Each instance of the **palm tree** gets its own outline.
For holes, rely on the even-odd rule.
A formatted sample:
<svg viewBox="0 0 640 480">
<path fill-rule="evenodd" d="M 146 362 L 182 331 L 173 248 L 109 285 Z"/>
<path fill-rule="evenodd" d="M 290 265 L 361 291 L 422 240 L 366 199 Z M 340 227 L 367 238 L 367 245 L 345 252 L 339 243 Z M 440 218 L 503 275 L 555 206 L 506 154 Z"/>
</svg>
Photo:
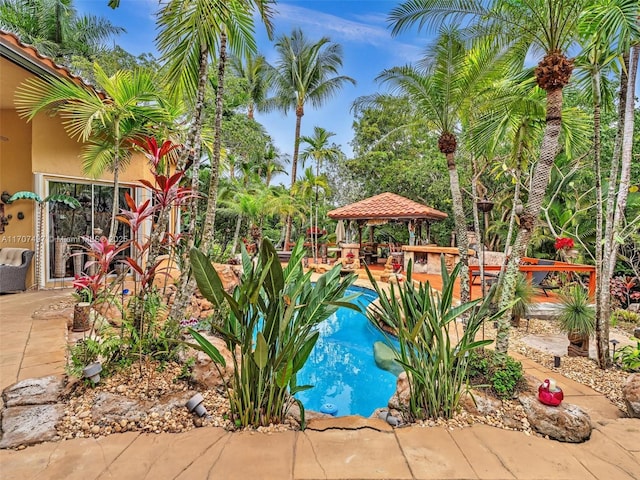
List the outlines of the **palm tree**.
<svg viewBox="0 0 640 480">
<path fill-rule="evenodd" d="M 336 144 L 329 144 L 329 139 L 336 133 L 329 132 L 323 128 L 315 126 L 313 136 L 302 136 L 300 139 L 301 143 L 305 143 L 309 146 L 301 152 L 300 157 L 304 166 L 306 160 L 313 159 L 316 164 L 316 178 L 320 178 L 320 169 L 324 160 L 337 160 L 343 154 Z M 315 199 L 314 203 L 315 207 L 315 231 L 318 232 L 318 185 L 315 186 Z M 317 264 L 318 252 L 318 246 L 316 241 L 313 245 L 314 260 Z"/>
<path fill-rule="evenodd" d="M 445 2 L 438 0 L 410 0 L 393 9 L 389 17 L 395 34 L 416 23 L 421 27 L 434 22 L 444 20 L 463 21 L 476 33 L 490 38 L 498 45 L 506 45 L 523 60 L 529 51 L 543 52 L 544 56 L 535 70 L 535 78 L 539 87 L 545 90 L 547 98 L 545 131 L 538 160 L 532 177 L 530 194 L 522 215 L 517 235 L 505 274 L 500 304 L 504 306 L 510 304 L 514 296 L 520 260 L 528 245 L 540 213 L 542 203 L 548 184 L 551 168 L 560 149 L 559 141 L 562 118 L 563 89 L 569 82 L 573 69 L 573 61 L 565 56 L 568 49 L 576 43 L 578 33 L 577 23 L 586 0 L 522 0 L 516 3 L 505 0 L 468 0 Z M 508 351 L 510 316 L 508 311 L 500 320 L 496 341 L 496 351 L 502 355 Z"/>
<path fill-rule="evenodd" d="M 156 80 L 147 70 L 119 71 L 109 78 L 96 62 L 94 69 L 97 87 L 103 94 L 76 84 L 68 80 L 51 77 L 28 79 L 16 92 L 16 103 L 19 114 L 31 121 L 39 112 L 49 111 L 60 115 L 65 128 L 71 137 L 87 143 L 81 155 L 84 172 L 94 178 L 99 176 L 108 168 L 113 172 L 114 190 L 109 235 L 109 241 L 113 244 L 117 230 L 116 218 L 119 213 L 119 173 L 129 162 L 134 146 L 133 141 L 152 133 L 150 128 L 168 124 L 173 120 L 171 111 L 162 106 L 166 103 L 158 89 Z"/>
<path fill-rule="evenodd" d="M 331 42 L 327 36 L 314 43 L 310 42 L 304 35 L 301 29 L 295 29 L 290 36 L 284 35 L 278 38 L 275 45 L 278 57 L 275 67 L 271 71 L 271 80 L 274 96 L 267 101 L 266 106 L 267 110 L 278 109 L 286 113 L 290 110 L 295 110 L 296 122 L 294 140 L 294 150 L 291 169 L 291 188 L 296 182 L 300 137 L 301 122 L 308 101 L 314 107 L 319 108 L 347 82 L 356 85 L 353 78 L 339 74 L 339 70 L 342 66 L 342 48 L 339 44 Z M 291 218 L 288 218 L 285 236 L 285 250 L 290 242 L 291 228 Z"/>
<path fill-rule="evenodd" d="M 157 39 L 158 49 L 167 60 L 167 79 L 176 94 L 192 100 L 193 120 L 190 126 L 185 147 L 178 166 L 181 170 L 191 161 L 192 192 L 197 196 L 198 190 L 199 169 L 209 62 L 218 47 L 218 68 L 215 110 L 213 154 L 210 163 L 211 167 L 209 197 L 202 236 L 204 240 L 203 249 L 208 250 L 212 246 L 221 151 L 222 100 L 224 91 L 224 74 L 226 65 L 227 43 L 235 54 L 240 55 L 257 50 L 253 33 L 254 27 L 253 12 L 256 8 L 270 35 L 271 30 L 269 1 L 263 0 L 170 0 L 160 11 L 158 21 L 161 30 Z M 181 287 L 172 306 L 170 316 L 174 321 L 182 314 L 196 287 L 188 267 L 183 269 L 180 281 Z M 186 231 L 188 243 L 182 265 L 190 265 L 186 256 L 195 243 L 195 223 L 197 216 L 197 201 L 195 197 L 189 208 L 191 220 Z"/>
<path fill-rule="evenodd" d="M 107 40 L 116 35 L 125 32 L 125 29 L 113 25 L 106 19 L 91 15 L 78 16 L 71 0 L 1 0 L 0 5 L 0 28 L 15 33 L 24 42 L 34 46 L 42 53 L 52 57 L 57 60 L 74 55 L 81 55 L 87 58 L 105 46 Z"/>
<path fill-rule="evenodd" d="M 460 273 L 460 292 L 462 302 L 469 301 L 467 224 L 455 155 L 458 143 L 457 135 L 460 130 L 461 122 L 480 92 L 497 71 L 500 52 L 494 52 L 489 47 L 478 48 L 472 52 L 468 51 L 461 42 L 460 32 L 454 29 L 442 29 L 437 41 L 422 62 L 422 68 L 411 66 L 397 67 L 386 70 L 379 75 L 378 79 L 388 83 L 408 96 L 417 106 L 422 115 L 432 123 L 438 136 L 438 148 L 445 155 L 447 162 L 457 239 L 462 267 Z"/>
<path fill-rule="evenodd" d="M 254 55 L 248 54 L 243 58 L 236 56 L 232 56 L 229 65 L 232 72 L 238 77 L 246 81 L 246 88 L 248 96 L 247 111 L 247 115 L 249 119 L 254 119 L 254 112 L 261 109 L 266 99 L 268 63 L 263 55 Z"/>
<path fill-rule="evenodd" d="M 637 55 L 640 36 L 639 9 L 637 1 L 629 0 L 602 0 L 587 7 L 580 26 L 586 46 L 582 60 L 590 79 L 593 102 L 594 134 L 594 165 L 597 197 L 596 214 L 596 239 L 595 243 L 596 255 L 596 343 L 600 368 L 605 368 L 610 364 L 609 349 L 609 322 L 611 314 L 611 307 L 609 285 L 613 275 L 617 256 L 618 242 L 613 240 L 619 233 L 620 222 L 626 203 L 626 194 L 628 190 L 631 153 L 631 136 L 625 142 L 623 131 L 629 127 L 628 134 L 633 131 L 633 95 L 638 65 Z M 606 231 L 603 222 L 604 206 L 600 162 L 600 113 L 602 98 L 612 91 L 612 87 L 607 89 L 603 84 L 607 79 L 606 71 L 616 61 L 620 63 L 620 80 L 621 84 L 619 102 L 620 115 L 618 141 L 615 152 L 622 157 L 623 147 L 626 143 L 626 157 L 618 183 L 619 158 L 615 154 L 612 158 L 606 216 Z M 636 61 L 627 62 L 634 57 L 627 54 L 635 41 Z M 615 191 L 618 187 L 617 203 L 621 208 L 614 207 Z M 631 92 L 630 98 L 626 97 L 627 92 Z M 629 78 L 623 72 L 629 72 Z M 627 104 L 630 108 L 625 112 Z"/>
</svg>

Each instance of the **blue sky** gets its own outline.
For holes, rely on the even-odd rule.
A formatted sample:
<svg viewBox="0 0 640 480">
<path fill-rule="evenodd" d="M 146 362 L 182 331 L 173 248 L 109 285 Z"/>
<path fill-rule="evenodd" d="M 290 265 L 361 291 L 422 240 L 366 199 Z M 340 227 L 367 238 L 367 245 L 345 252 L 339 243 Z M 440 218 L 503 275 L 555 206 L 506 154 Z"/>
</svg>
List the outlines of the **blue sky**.
<svg viewBox="0 0 640 480">
<path fill-rule="evenodd" d="M 386 22 L 387 13 L 399 2 L 395 0 L 306 0 L 286 1 L 280 0 L 275 7 L 276 13 L 273 20 L 276 37 L 282 34 L 290 34 L 293 28 L 300 27 L 310 40 L 319 40 L 323 35 L 342 45 L 344 53 L 343 74 L 355 78 L 357 85 L 346 84 L 339 94 L 327 102 L 321 110 L 314 110 L 309 104 L 302 121 L 302 135 L 312 135 L 314 126 L 320 126 L 336 134 L 332 139 L 350 156 L 353 117 L 350 111 L 351 105 L 357 97 L 374 93 L 380 89 L 374 78 L 384 69 L 417 60 L 426 45 L 426 36 L 410 33 L 392 38 Z M 90 13 L 108 18 L 113 24 L 126 28 L 128 32 L 117 37 L 116 43 L 134 55 L 147 52 L 156 53 L 154 40 L 156 36 L 155 13 L 158 4 L 157 0 L 121 0 L 121 6 L 115 10 L 108 8 L 106 0 L 76 0 L 75 5 L 80 13 Z M 292 111 L 286 116 L 279 111 L 267 115 L 259 114 L 255 117 L 263 124 L 282 153 L 292 155 L 295 123 L 295 116 Z M 262 26 L 257 25 L 257 39 L 260 51 L 271 64 L 276 60 L 275 52 Z"/>
</svg>

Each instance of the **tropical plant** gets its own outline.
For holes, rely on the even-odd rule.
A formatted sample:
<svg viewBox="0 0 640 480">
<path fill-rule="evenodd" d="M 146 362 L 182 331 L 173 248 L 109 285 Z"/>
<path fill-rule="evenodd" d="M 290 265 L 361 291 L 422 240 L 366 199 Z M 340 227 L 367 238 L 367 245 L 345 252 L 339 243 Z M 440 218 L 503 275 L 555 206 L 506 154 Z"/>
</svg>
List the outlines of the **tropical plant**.
<svg viewBox="0 0 640 480">
<path fill-rule="evenodd" d="M 94 70 L 98 90 L 94 90 L 62 78 L 50 77 L 29 79 L 18 88 L 16 95 L 16 106 L 21 116 L 31 120 L 40 112 L 49 111 L 60 115 L 65 128 L 71 137 L 86 142 L 81 155 L 84 172 L 96 178 L 108 168 L 113 171 L 114 191 L 109 236 L 112 244 L 117 234 L 116 218 L 119 212 L 119 177 L 121 169 L 127 165 L 133 152 L 133 141 L 142 138 L 153 129 L 172 122 L 176 110 L 164 108 L 167 104 L 158 88 L 154 76 L 146 71 L 119 71 L 109 78 L 96 62 Z"/>
<path fill-rule="evenodd" d="M 513 398 L 522 383 L 523 375 L 522 363 L 508 356 L 504 362 L 494 351 L 488 349 L 474 350 L 469 356 L 468 377 L 470 385 L 475 388 L 490 386 L 496 396 L 504 398 Z"/>
<path fill-rule="evenodd" d="M 167 80 L 176 95 L 191 101 L 190 106 L 193 113 L 186 142 L 178 163 L 179 169 L 184 170 L 190 165 L 192 182 L 191 189 L 196 197 L 199 193 L 199 171 L 205 110 L 205 99 L 208 82 L 208 67 L 215 50 L 219 47 L 214 126 L 213 157 L 210 161 L 210 177 L 207 208 L 202 236 L 205 248 L 209 250 L 213 244 L 213 234 L 221 152 L 222 116 L 222 102 L 224 91 L 224 76 L 227 58 L 227 41 L 232 52 L 238 56 L 256 52 L 253 11 L 257 9 L 261 19 L 271 36 L 270 7 L 268 0 L 233 0 L 229 2 L 204 0 L 172 0 L 165 3 L 158 16 L 160 31 L 157 41 L 159 50 L 167 60 Z M 198 203 L 194 197 L 189 206 L 189 222 L 185 231 L 187 243 L 182 261 L 183 268 L 180 280 L 180 288 L 171 309 L 170 317 L 177 321 L 191 298 L 195 285 L 190 274 L 190 265 L 186 257 L 196 243 L 196 220 L 198 216 Z M 114 8 L 120 4 L 117 0 L 111 3 Z"/>
<path fill-rule="evenodd" d="M 254 55 L 248 54 L 243 58 L 236 56 L 232 56 L 229 63 L 230 69 L 235 75 L 246 82 L 247 102 L 247 117 L 252 120 L 254 119 L 254 113 L 256 110 L 260 111 L 263 107 L 266 98 L 267 86 L 267 78 L 268 64 L 265 59 L 264 55 Z"/>
<path fill-rule="evenodd" d="M 530 307 L 533 302 L 533 298 L 535 294 L 534 288 L 524 274 L 519 274 L 514 295 L 514 301 L 511 312 L 511 321 L 514 326 L 519 326 L 521 319 L 527 316 Z M 496 298 L 499 298 L 500 292 L 500 288 L 498 285 Z"/>
<path fill-rule="evenodd" d="M 283 269 L 279 262 L 277 253 L 269 241 L 265 239 L 255 263 L 243 248 L 242 254 L 243 270 L 241 281 L 232 294 L 225 292 L 219 277 L 206 256 L 195 248 L 191 252 L 192 268 L 202 295 L 218 307 L 228 306 L 230 313 L 222 326 L 212 325 L 218 335 L 222 337 L 231 351 L 238 351 L 239 355 L 233 355 L 234 372 L 228 392 L 233 422 L 242 426 L 258 426 L 282 422 L 293 401 L 299 405 L 304 425 L 304 407 L 293 395 L 313 386 L 297 384 L 296 376 L 305 363 L 319 336 L 316 326 L 341 307 L 359 309 L 349 302 L 357 296 L 345 296 L 347 289 L 356 278 L 352 275 L 341 279 L 339 266 L 335 267 L 312 284 L 310 271 L 305 274 L 301 263 L 304 253 L 302 241 L 296 244 L 287 267 Z M 224 360 L 217 349 L 196 331 L 191 329 L 192 335 L 216 365 L 225 365 Z"/>
<path fill-rule="evenodd" d="M 323 161 L 335 161 L 343 154 L 335 144 L 329 144 L 329 139 L 336 134 L 328 131 L 323 128 L 315 126 L 313 136 L 302 136 L 299 141 L 308 145 L 299 155 L 303 165 L 308 160 L 313 160 L 316 164 L 316 178 L 320 178 L 320 171 Z M 315 218 L 315 224 L 312 220 L 316 232 L 319 231 L 318 223 L 319 191 L 319 187 L 316 183 L 314 195 L 315 193 L 314 205 L 315 211 L 312 210 L 312 214 Z M 318 254 L 317 236 L 312 236 L 316 241 L 313 242 L 313 251 L 314 261 L 317 262 Z"/>
<path fill-rule="evenodd" d="M 398 362 L 404 367 L 409 381 L 410 393 L 407 415 L 409 420 L 440 417 L 451 418 L 456 411 L 466 383 L 469 353 L 488 344 L 493 340 L 474 340 L 484 321 L 492 321 L 504 312 L 490 313 L 490 303 L 496 289 L 492 289 L 484 301 L 480 299 L 453 307 L 453 291 L 461 267 L 459 262 L 451 273 L 447 272 L 444 258 L 441 258 L 442 292 L 433 289 L 429 283 L 416 285 L 412 282 L 412 267 L 407 268 L 407 280 L 397 287 L 392 283 L 389 291 L 382 288 L 367 269 L 370 280 L 379 296 L 379 303 L 371 304 L 367 312 L 368 319 L 384 334 L 390 330 L 396 335 L 399 347 L 390 343 Z M 464 314 L 467 319 L 461 335 L 459 331 L 462 325 L 458 323 Z M 457 335 L 457 342 L 450 337 Z"/>
<path fill-rule="evenodd" d="M 35 272 L 37 287 L 40 288 L 40 283 L 42 272 L 42 259 L 44 255 L 43 249 L 44 247 L 44 222 L 45 210 L 48 203 L 62 203 L 73 209 L 77 208 L 81 206 L 79 201 L 73 197 L 62 194 L 52 194 L 48 196 L 43 200 L 36 193 L 28 191 L 18 191 L 9 198 L 9 203 L 20 200 L 31 200 L 36 202 L 37 206 L 37 217 L 38 233 L 36 237 L 35 254 Z"/>
<path fill-rule="evenodd" d="M 353 78 L 339 74 L 339 70 L 342 66 L 342 48 L 339 44 L 331 42 L 327 36 L 314 43 L 310 42 L 304 35 L 301 29 L 295 29 L 290 36 L 284 35 L 278 38 L 275 45 L 278 56 L 276 64 L 270 71 L 270 79 L 273 96 L 267 100 L 265 106 L 267 110 L 279 109 L 286 113 L 290 110 L 295 110 L 296 119 L 291 174 L 291 187 L 297 181 L 297 167 L 301 133 L 301 121 L 308 103 L 317 108 L 321 106 L 337 92 L 346 82 L 356 84 Z M 290 241 L 291 231 L 291 217 L 288 217 L 285 235 L 285 250 Z"/>
<path fill-rule="evenodd" d="M 438 136 L 438 148 L 446 158 L 450 182 L 450 188 L 456 231 L 456 237 L 462 265 L 460 298 L 464 302 L 469 301 L 467 223 L 455 155 L 457 148 L 461 122 L 465 109 L 470 110 L 473 101 L 494 75 L 502 54 L 500 50 L 479 47 L 473 52 L 464 47 L 460 32 L 456 29 L 442 29 L 436 42 L 422 61 L 419 67 L 411 66 L 397 67 L 386 70 L 378 76 L 378 80 L 391 84 L 396 89 L 408 96 L 411 101 L 417 105 L 421 114 L 433 125 Z"/>
<path fill-rule="evenodd" d="M 465 8 L 458 8 L 458 2 L 442 2 L 435 0 L 410 0 L 395 8 L 390 15 L 396 33 L 417 22 L 421 26 L 444 20 L 463 22 L 475 33 L 492 40 L 497 45 L 508 45 L 510 50 L 522 60 L 532 49 L 545 54 L 534 72 L 537 85 L 545 91 L 547 96 L 546 124 L 538 161 L 531 180 L 531 190 L 520 221 L 518 232 L 504 276 L 503 290 L 500 305 L 512 302 L 520 260 L 529 243 L 537 221 L 549 180 L 551 168 L 560 149 L 559 141 L 562 121 L 563 88 L 569 83 L 574 65 L 574 61 L 566 57 L 566 53 L 578 39 L 577 25 L 585 1 L 547 0 L 524 0 L 515 3 L 503 0 L 484 2 L 472 0 L 463 2 Z M 509 318 L 506 314 L 500 322 L 496 340 L 496 350 L 502 354 L 507 354 L 509 338 Z"/>
<path fill-rule="evenodd" d="M 623 370 L 630 372 L 640 372 L 640 341 L 637 341 L 636 346 L 628 345 L 621 348 L 615 353 L 614 360 L 620 363 Z"/>
<path fill-rule="evenodd" d="M 560 329 L 570 335 L 573 334 L 589 338 L 595 331 L 595 311 L 592 305 L 590 305 L 590 299 L 587 290 L 581 286 L 573 284 L 559 294 L 560 300 L 560 311 L 558 317 Z"/>
<path fill-rule="evenodd" d="M 71 55 L 80 55 L 87 58 L 105 48 L 108 39 L 126 31 L 122 28 L 112 25 L 108 20 L 92 15 L 78 15 L 71 0 L 1 0 L 0 5 L 0 28 L 14 33 L 19 36 L 22 42 L 36 47 L 40 53 L 50 56 L 57 60 L 69 59 Z"/>
</svg>

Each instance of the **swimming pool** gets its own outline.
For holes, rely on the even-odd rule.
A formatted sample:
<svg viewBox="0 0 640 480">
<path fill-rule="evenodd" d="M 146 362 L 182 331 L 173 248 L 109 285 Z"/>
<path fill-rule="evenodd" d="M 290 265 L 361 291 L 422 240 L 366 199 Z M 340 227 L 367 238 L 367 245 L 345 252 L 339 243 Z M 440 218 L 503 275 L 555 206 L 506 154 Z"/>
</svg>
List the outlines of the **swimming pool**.
<svg viewBox="0 0 640 480">
<path fill-rule="evenodd" d="M 337 416 L 356 414 L 369 417 L 376 408 L 386 407 L 388 401 L 395 391 L 396 376 L 376 366 L 373 354 L 373 344 L 377 341 L 385 342 L 385 337 L 367 320 L 366 315 L 341 307 L 337 312 L 318 326 L 320 336 L 307 362 L 298 374 L 297 385 L 315 385 L 312 389 L 296 394 L 308 410 L 321 411 L 322 406 L 329 403 L 337 407 Z M 360 292 L 361 296 L 356 301 L 365 307 L 378 296 L 372 290 L 350 286 L 349 293 Z"/>
</svg>

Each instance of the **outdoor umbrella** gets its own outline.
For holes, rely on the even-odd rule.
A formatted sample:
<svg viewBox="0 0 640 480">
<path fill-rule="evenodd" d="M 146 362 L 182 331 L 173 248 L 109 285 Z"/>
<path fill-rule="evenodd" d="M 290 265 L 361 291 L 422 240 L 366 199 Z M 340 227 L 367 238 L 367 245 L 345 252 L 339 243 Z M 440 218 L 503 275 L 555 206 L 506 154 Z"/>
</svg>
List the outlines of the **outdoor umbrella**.
<svg viewBox="0 0 640 480">
<path fill-rule="evenodd" d="M 337 223 L 335 234 L 336 234 L 336 244 L 339 244 L 338 245 L 342 242 L 344 242 L 346 234 L 343 220 L 339 220 Z"/>
</svg>

